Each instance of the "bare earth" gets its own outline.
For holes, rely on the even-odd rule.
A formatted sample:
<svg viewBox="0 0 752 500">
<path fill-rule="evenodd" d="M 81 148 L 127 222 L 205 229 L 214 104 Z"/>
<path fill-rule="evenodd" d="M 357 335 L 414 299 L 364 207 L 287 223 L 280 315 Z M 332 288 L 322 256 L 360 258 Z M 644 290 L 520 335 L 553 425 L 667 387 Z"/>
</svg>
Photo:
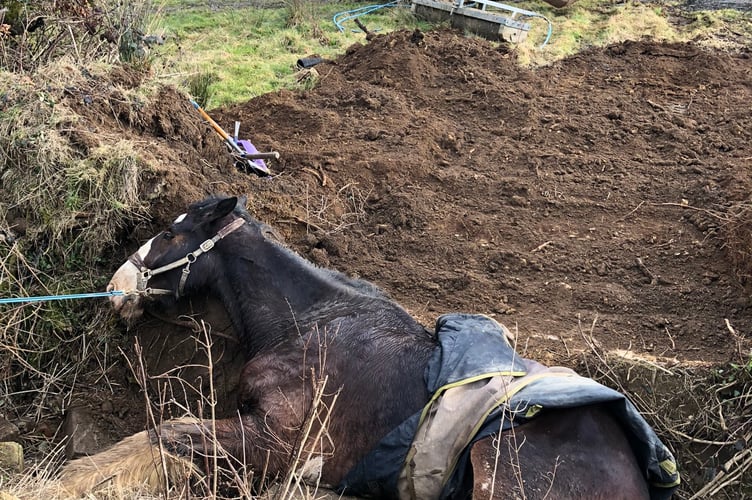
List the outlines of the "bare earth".
<svg viewBox="0 0 752 500">
<path fill-rule="evenodd" d="M 316 66 L 320 80 L 313 90 L 272 93 L 211 114 L 229 132 L 235 119 L 242 122 L 241 135 L 249 137 L 261 151 L 278 150 L 282 158 L 269 164 L 275 175 L 263 180 L 235 171 L 221 143 L 181 95 L 167 88 L 159 102 L 139 112 L 128 127 L 113 125 L 110 104 L 81 106 L 83 114 L 97 114 L 101 128 L 116 127 L 142 142 L 145 156 L 153 157 L 158 171 L 144 174 L 144 186 L 153 191 L 157 208 L 152 222 L 133 228 L 116 263 L 192 202 L 212 192 L 249 195 L 248 206 L 258 218 L 273 225 L 293 248 L 317 263 L 375 282 L 429 326 L 442 313 L 457 311 L 489 314 L 517 333 L 519 350 L 545 363 L 574 366 L 591 348 L 588 338 L 603 352 L 623 350 L 672 366 L 715 365 L 748 358 L 752 325 L 750 295 L 745 289 L 750 229 L 736 214 L 746 208 L 752 183 L 752 61 L 749 55 L 705 51 L 693 45 L 630 42 L 587 52 L 539 70 L 517 68 L 512 52 L 452 31 L 436 31 L 417 36 L 408 31 L 382 35 L 351 49 L 337 61 Z M 148 319 L 135 327 L 148 346 L 151 337 L 169 332 L 162 321 Z M 164 368 L 187 360 L 167 354 L 158 364 Z M 229 327 L 219 319 L 213 330 L 226 333 Z M 231 384 L 234 371 L 217 369 Z"/>
</svg>

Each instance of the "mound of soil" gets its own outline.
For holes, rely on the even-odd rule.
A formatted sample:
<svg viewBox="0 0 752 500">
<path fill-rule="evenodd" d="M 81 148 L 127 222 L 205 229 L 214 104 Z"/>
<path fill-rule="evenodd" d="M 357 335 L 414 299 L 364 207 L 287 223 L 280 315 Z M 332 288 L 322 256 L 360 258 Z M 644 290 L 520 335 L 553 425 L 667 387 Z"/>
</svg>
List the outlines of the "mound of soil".
<svg viewBox="0 0 752 500">
<path fill-rule="evenodd" d="M 442 313 L 458 311 L 490 314 L 518 334 L 518 350 L 545 363 L 572 366 L 595 345 L 602 352 L 620 350 L 682 366 L 736 362 L 749 353 L 752 317 L 745 283 L 749 236 L 735 216 L 746 213 L 752 179 L 749 169 L 752 152 L 752 64 L 749 54 L 710 52 L 689 44 L 630 42 L 587 51 L 546 68 L 531 70 L 518 67 L 508 49 L 446 29 L 427 33 L 395 32 L 353 47 L 336 61 L 317 64 L 318 83 L 313 90 L 276 92 L 210 113 L 228 131 L 236 119 L 260 151 L 277 150 L 282 158 L 269 164 L 275 176 L 261 179 L 237 172 L 219 140 L 181 94 L 166 88 L 157 104 L 133 117 L 99 118 L 99 126 L 140 138 L 155 168 L 146 184 L 154 196 L 153 220 L 135 227 L 115 261 L 120 261 L 191 203 L 209 193 L 246 194 L 251 212 L 277 229 L 289 245 L 313 261 L 374 282 L 429 326 Z M 157 374 L 190 359 L 195 347 L 166 346 L 167 335 L 190 335 L 191 328 L 150 318 L 133 327 L 152 356 L 151 365 Z M 232 361 L 219 374 L 231 380 L 240 361 L 231 340 L 218 339 L 219 354 Z M 192 312 L 209 312 L 213 332 L 233 334 L 214 304 L 192 304 Z M 219 399 L 232 407 L 231 383 Z"/>
</svg>

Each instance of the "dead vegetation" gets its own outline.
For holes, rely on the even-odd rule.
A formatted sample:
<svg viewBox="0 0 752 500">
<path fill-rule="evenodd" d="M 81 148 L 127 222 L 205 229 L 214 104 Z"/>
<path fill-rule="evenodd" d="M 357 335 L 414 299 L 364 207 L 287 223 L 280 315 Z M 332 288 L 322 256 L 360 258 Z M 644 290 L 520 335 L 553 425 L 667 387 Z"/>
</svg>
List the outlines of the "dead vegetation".
<svg viewBox="0 0 752 500">
<path fill-rule="evenodd" d="M 324 366 L 315 367 L 300 383 L 311 384 L 313 399 L 301 426 L 299 442 L 290 451 L 290 466 L 286 475 L 279 478 L 266 478 L 263 471 L 248 470 L 227 453 L 213 436 L 218 402 L 212 383 L 215 373 L 210 325 L 193 321 L 195 350 L 203 353 L 206 364 L 192 367 L 203 371 L 208 382 L 208 393 L 201 384 L 178 375 L 186 366 L 177 366 L 164 373 L 148 374 L 142 346 L 137 343 L 135 349 L 136 358 L 129 367 L 143 394 L 148 430 L 127 438 L 110 449 L 97 462 L 96 475 L 86 459 L 79 460 L 59 474 L 60 463 L 65 456 L 60 444 L 42 460 L 8 480 L 0 479 L 0 488 L 23 500 L 43 497 L 57 500 L 87 494 L 92 498 L 108 500 L 152 500 L 158 498 L 208 498 L 217 499 L 254 498 L 282 500 L 307 500 L 326 498 L 332 493 L 318 483 L 322 457 L 331 446 L 327 443 L 327 430 L 330 415 L 336 404 L 338 391 L 327 388 L 327 378 L 320 376 Z M 206 456 L 179 458 L 168 451 L 162 441 L 155 445 L 149 445 L 148 431 L 159 432 L 161 428 L 169 430 L 171 424 L 203 421 L 207 429 L 204 436 L 212 452 Z M 198 473 L 193 460 L 204 461 L 203 470 L 210 471 L 206 475 Z M 317 339 L 322 350 L 326 351 L 326 338 Z M 319 357 L 325 363 L 326 353 Z"/>
<path fill-rule="evenodd" d="M 683 485 L 677 494 L 679 498 L 701 499 L 708 498 L 739 498 L 750 494 L 749 486 L 752 464 L 752 457 L 749 445 L 752 434 L 752 420 L 749 416 L 752 408 L 752 362 L 745 356 L 724 366 L 711 367 L 705 364 L 690 365 L 666 358 L 651 358 L 628 351 L 618 352 L 603 352 L 594 336 L 595 322 L 588 327 L 579 329 L 592 350 L 580 356 L 580 373 L 625 393 L 679 459 Z"/>
</svg>

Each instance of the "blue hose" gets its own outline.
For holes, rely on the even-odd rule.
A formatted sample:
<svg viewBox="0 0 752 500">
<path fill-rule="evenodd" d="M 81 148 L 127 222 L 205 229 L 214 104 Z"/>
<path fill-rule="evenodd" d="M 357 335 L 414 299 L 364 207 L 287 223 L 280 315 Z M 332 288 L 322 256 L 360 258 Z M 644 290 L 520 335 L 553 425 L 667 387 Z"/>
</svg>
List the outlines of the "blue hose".
<svg viewBox="0 0 752 500">
<path fill-rule="evenodd" d="M 552 35 L 552 23 L 548 18 L 543 15 L 539 14 L 530 17 L 539 17 L 543 19 L 547 22 L 548 25 L 547 30 L 547 34 L 545 39 L 540 46 L 541 48 L 545 46 L 549 41 Z"/>
<path fill-rule="evenodd" d="M 342 24 L 347 21 L 383 8 L 395 6 L 399 4 L 399 0 L 384 4 L 371 5 L 337 13 L 333 17 L 333 21 L 335 25 L 340 32 L 344 31 Z"/>
</svg>

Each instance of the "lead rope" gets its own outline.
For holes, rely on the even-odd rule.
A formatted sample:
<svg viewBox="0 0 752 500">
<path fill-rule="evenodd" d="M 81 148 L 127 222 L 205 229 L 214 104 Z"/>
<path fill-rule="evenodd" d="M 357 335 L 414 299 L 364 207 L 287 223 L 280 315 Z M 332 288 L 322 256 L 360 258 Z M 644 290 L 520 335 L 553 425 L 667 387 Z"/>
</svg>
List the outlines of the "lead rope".
<svg viewBox="0 0 752 500">
<path fill-rule="evenodd" d="M 70 294 L 53 295 L 43 296 L 22 297 L 4 298 L 0 298 L 0 304 L 25 303 L 61 300 L 108 297 L 129 295 L 136 292 L 128 292 L 117 290 L 119 291 L 97 292 L 92 293 Z"/>
</svg>

